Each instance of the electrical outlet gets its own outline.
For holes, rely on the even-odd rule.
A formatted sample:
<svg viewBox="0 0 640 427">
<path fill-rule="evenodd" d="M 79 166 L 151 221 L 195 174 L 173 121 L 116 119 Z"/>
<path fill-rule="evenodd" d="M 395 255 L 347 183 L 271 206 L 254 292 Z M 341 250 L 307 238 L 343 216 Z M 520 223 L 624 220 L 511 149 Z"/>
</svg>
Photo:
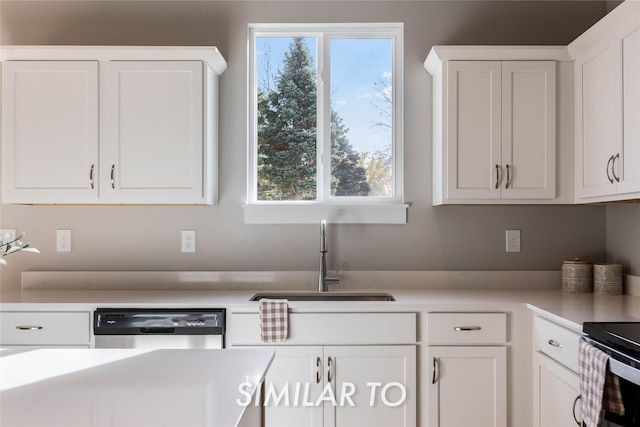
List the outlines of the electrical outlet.
<svg viewBox="0 0 640 427">
<path fill-rule="evenodd" d="M 56 235 L 56 252 L 71 252 L 71 230 L 57 230 Z"/>
<path fill-rule="evenodd" d="M 182 230 L 181 235 L 181 252 L 195 252 L 195 230 Z"/>
<path fill-rule="evenodd" d="M 0 229 L 0 239 L 6 235 L 7 233 L 9 236 L 8 241 L 11 241 L 15 239 L 16 237 L 16 230 L 14 229 Z"/>
<path fill-rule="evenodd" d="M 521 252 L 521 230 L 506 230 L 506 252 Z"/>
</svg>

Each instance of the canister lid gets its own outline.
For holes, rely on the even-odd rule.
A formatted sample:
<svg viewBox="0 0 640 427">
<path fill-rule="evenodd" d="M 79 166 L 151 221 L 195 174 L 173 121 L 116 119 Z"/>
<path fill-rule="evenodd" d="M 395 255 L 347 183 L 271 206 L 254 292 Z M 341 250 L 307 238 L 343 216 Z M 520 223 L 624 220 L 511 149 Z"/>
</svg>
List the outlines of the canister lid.
<svg viewBox="0 0 640 427">
<path fill-rule="evenodd" d="M 582 260 L 579 258 L 575 258 L 572 260 L 567 260 L 563 261 L 564 264 L 575 265 L 580 265 L 591 264 L 591 262 Z"/>
</svg>

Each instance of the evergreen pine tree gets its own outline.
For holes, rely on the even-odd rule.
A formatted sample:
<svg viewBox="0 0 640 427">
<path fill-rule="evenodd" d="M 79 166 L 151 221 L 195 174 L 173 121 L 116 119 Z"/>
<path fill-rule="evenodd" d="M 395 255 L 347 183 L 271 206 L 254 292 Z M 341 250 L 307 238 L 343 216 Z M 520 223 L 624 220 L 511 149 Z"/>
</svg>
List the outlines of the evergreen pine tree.
<svg viewBox="0 0 640 427">
<path fill-rule="evenodd" d="M 308 49 L 302 38 L 295 38 L 290 45 L 289 50 L 285 55 L 283 68 L 276 78 L 276 89 L 268 93 L 259 93 L 258 106 L 259 115 L 258 128 L 258 199 L 263 200 L 312 200 L 316 198 L 316 120 L 317 114 L 316 99 L 316 76 Z"/>
<path fill-rule="evenodd" d="M 316 75 L 312 58 L 303 38 L 294 38 L 285 54 L 282 70 L 276 75 L 275 89 L 260 88 L 258 95 L 258 200 L 316 200 L 317 157 L 316 153 L 317 135 L 317 96 Z M 339 196 L 353 196 L 368 195 L 370 191 L 366 178 L 365 169 L 358 165 L 359 155 L 355 153 L 347 138 L 347 130 L 338 114 L 332 110 L 331 115 L 332 179 L 332 194 Z"/>
<path fill-rule="evenodd" d="M 348 130 L 345 126 L 342 119 L 335 110 L 331 109 L 331 137 L 332 153 L 331 170 L 332 174 L 331 185 L 332 196 L 368 196 L 370 193 L 370 186 L 367 180 L 365 168 L 360 166 L 360 155 L 354 151 L 347 137 Z"/>
</svg>

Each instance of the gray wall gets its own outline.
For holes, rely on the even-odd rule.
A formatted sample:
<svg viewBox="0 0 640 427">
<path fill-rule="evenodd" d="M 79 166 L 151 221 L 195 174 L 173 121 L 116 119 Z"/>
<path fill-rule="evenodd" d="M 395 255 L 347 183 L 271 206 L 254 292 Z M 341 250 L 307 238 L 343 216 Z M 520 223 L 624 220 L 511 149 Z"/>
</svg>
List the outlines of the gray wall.
<svg viewBox="0 0 640 427">
<path fill-rule="evenodd" d="M 632 204 L 618 204 L 607 206 L 606 211 L 606 236 L 608 261 L 623 264 L 623 271 L 629 274 L 640 276 L 640 203 Z"/>
<path fill-rule="evenodd" d="M 405 200 L 411 203 L 408 225 L 333 225 L 330 230 L 331 268 L 339 261 L 342 269 L 357 270 L 559 270 L 562 260 L 578 256 L 595 260 L 606 259 L 606 207 L 526 206 L 431 207 L 431 78 L 421 65 L 433 44 L 567 44 L 605 14 L 605 3 L 593 1 L 482 1 L 268 2 L 215 2 L 21 1 L 1 1 L 1 34 L 3 44 L 217 45 L 230 64 L 220 81 L 220 205 L 215 207 L 87 206 L 2 206 L 2 228 L 28 229 L 30 240 L 43 254 L 18 254 L 8 260 L 11 264 L 2 270 L 4 289 L 18 287 L 20 271 L 41 269 L 76 270 L 313 270 L 317 268 L 318 226 L 288 226 L 244 225 L 242 204 L 246 196 L 246 70 L 247 22 L 358 22 L 387 21 L 405 23 Z M 522 253 L 504 253 L 505 228 L 522 229 Z M 180 229 L 197 229 L 197 254 L 179 253 Z M 72 253 L 55 253 L 55 229 L 73 229 Z"/>
</svg>

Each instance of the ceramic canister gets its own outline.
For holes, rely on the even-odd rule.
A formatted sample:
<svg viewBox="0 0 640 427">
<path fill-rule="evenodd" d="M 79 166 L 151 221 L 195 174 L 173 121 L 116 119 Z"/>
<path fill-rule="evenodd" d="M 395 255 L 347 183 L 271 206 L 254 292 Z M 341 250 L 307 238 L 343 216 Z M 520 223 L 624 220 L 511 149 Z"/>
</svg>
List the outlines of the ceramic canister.
<svg viewBox="0 0 640 427">
<path fill-rule="evenodd" d="M 573 260 L 564 261 L 562 268 L 562 289 L 564 292 L 583 293 L 593 292 L 593 268 L 590 262 L 580 260 L 578 257 Z"/>
<path fill-rule="evenodd" d="M 620 295 L 622 292 L 622 266 L 619 264 L 594 264 L 594 293 L 602 295 Z"/>
</svg>

